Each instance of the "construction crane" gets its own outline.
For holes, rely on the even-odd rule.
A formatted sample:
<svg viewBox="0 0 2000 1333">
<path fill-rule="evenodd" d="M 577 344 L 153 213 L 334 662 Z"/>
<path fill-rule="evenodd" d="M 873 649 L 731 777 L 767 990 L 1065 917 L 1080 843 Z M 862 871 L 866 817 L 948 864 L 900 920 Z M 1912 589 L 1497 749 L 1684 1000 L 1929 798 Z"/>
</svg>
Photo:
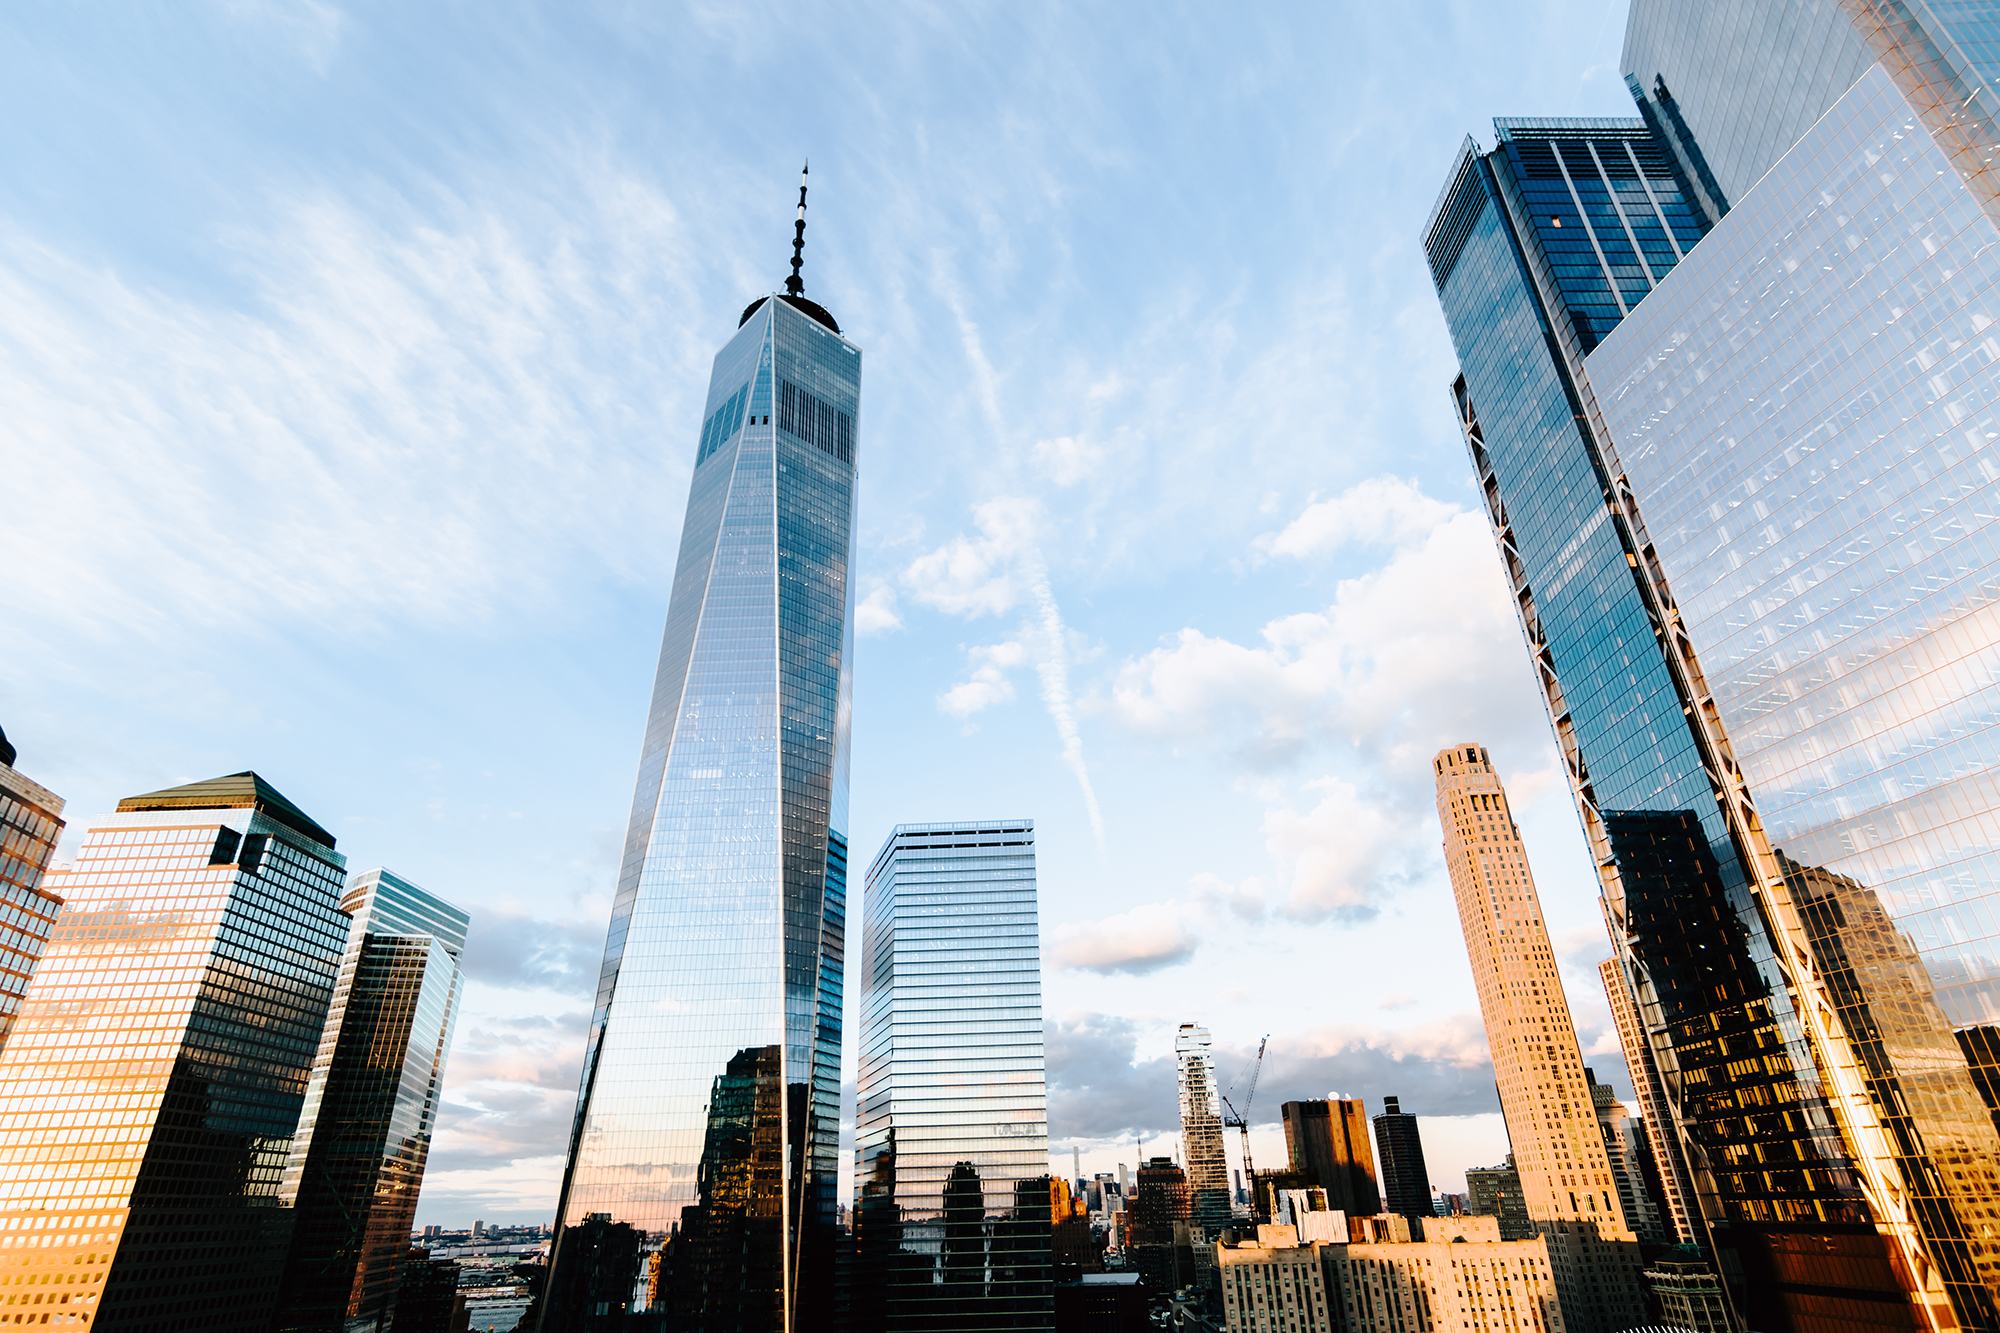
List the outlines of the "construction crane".
<svg viewBox="0 0 2000 1333">
<path fill-rule="evenodd" d="M 1227 1113 L 1224 1118 L 1224 1126 L 1238 1128 L 1241 1133 L 1244 1172 L 1248 1182 L 1253 1220 L 1259 1216 L 1259 1201 L 1249 1139 L 1247 1114 L 1253 1102 L 1268 1039 L 1267 1033 L 1260 1044 L 1250 1072 L 1250 1079 L 1242 1111 L 1238 1112 L 1226 1092 L 1221 1098 Z"/>
</svg>

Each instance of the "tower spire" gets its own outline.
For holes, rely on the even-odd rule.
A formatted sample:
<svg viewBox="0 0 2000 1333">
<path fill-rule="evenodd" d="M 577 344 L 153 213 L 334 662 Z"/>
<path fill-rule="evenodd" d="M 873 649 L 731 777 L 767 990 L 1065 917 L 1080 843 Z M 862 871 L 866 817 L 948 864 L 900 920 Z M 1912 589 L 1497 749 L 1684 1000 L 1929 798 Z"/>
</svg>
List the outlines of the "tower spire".
<svg viewBox="0 0 2000 1333">
<path fill-rule="evenodd" d="M 792 272 L 786 281 L 786 291 L 793 296 L 802 296 L 804 288 L 801 274 L 806 217 L 807 176 L 809 172 L 809 158 L 802 169 L 800 193 L 795 230 L 794 251 L 791 263 Z"/>
</svg>

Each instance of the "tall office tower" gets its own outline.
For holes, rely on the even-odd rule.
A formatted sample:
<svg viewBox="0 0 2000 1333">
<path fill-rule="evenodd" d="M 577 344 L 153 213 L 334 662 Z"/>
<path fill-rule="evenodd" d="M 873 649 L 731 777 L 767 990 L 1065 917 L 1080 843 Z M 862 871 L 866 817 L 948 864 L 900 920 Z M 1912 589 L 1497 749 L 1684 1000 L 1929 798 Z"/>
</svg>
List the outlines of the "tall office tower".
<svg viewBox="0 0 2000 1333">
<path fill-rule="evenodd" d="M 90 819 L 72 866 L 47 878 L 67 903 L 0 1065 L 0 1261 L 10 1297 L 31 1286 L 43 1306 L 102 1327 L 139 1331 L 267 1328 L 284 1263 L 291 1213 L 280 1206 L 279 1190 L 350 923 L 339 907 L 344 870 L 332 836 L 254 773 L 245 773 L 125 799 L 114 813 Z"/>
<path fill-rule="evenodd" d="M 339 905 L 352 922 L 279 1197 L 295 1214 L 275 1331 L 309 1333 L 338 1326 L 348 1333 L 386 1333 L 398 1307 L 399 1286 L 436 1116 L 461 986 L 459 960 L 470 923 L 466 913 L 383 868 L 355 875 Z"/>
<path fill-rule="evenodd" d="M 1617 1192 L 1536 888 L 1504 788 L 1483 746 L 1463 745 L 1440 752 L 1434 760 L 1438 815 L 1444 834 L 1444 851 L 1477 991 L 1504 1114 L 1528 1214 L 1546 1239 L 1567 1322 L 1580 1333 L 1610 1332 L 1646 1322 L 1639 1250 Z"/>
<path fill-rule="evenodd" d="M 1398 1097 L 1384 1096 L 1382 1113 L 1373 1120 L 1377 1150 L 1382 1169 L 1382 1186 L 1386 1211 L 1408 1217 L 1424 1217 L 1433 1215 L 1431 1188 L 1416 1116 L 1401 1111 Z"/>
<path fill-rule="evenodd" d="M 1985 6 L 1793 0 L 1639 0 L 1628 28 L 1624 72 L 1685 194 L 1721 220 L 1609 320 L 1573 296 L 1589 266 L 1554 259 L 1556 209 L 1528 191 L 1519 153 L 1462 151 L 1425 239 L 1463 371 L 1454 394 L 1600 873 L 1606 916 L 1686 1152 L 1695 1206 L 1746 1322 L 1758 1328 L 1810 1327 L 1845 1307 L 1867 1327 L 1996 1326 L 2000 1160 L 1983 1063 L 2000 1016 L 1996 877 L 1983 852 L 2000 794 L 1975 756 L 1993 748 L 1982 673 L 1997 637 L 1986 588 L 1995 373 L 1982 331 L 1996 316 L 1984 265 L 1997 236 L 1991 15 Z M 1755 1104 L 1797 1108 L 1787 1116 L 1743 1114 Z"/>
<path fill-rule="evenodd" d="M 1381 1211 L 1364 1103 L 1362 1099 L 1344 1099 L 1335 1094 L 1331 1099 L 1287 1102 L 1280 1107 L 1290 1167 L 1308 1183 L 1326 1189 L 1330 1207 L 1351 1217 L 1373 1215 Z"/>
<path fill-rule="evenodd" d="M 1692 1208 L 1696 1197 L 1684 1152 L 1651 1043 L 1640 1024 L 1632 988 L 1620 961 L 1616 957 L 1600 962 L 1599 972 L 1627 1069 L 1643 1112 L 1640 1123 L 1653 1169 L 1648 1178 L 1666 1235 L 1680 1245 L 1702 1245 L 1706 1232 Z"/>
<path fill-rule="evenodd" d="M 0 1049 L 4 1046 L 62 907 L 62 899 L 42 889 L 42 882 L 62 831 L 64 800 L 13 768 L 18 752 L 0 730 Z"/>
<path fill-rule="evenodd" d="M 585 1313 L 582 1291 L 631 1289 L 637 1274 L 572 1271 L 585 1251 L 612 1257 L 624 1251 L 568 1243 L 590 1219 L 676 1242 L 672 1297 L 677 1328 L 788 1329 L 831 1302 L 837 1179 L 852 623 L 852 528 L 861 356 L 824 308 L 802 296 L 804 189 L 787 292 L 754 300 L 714 361 L 633 805 L 586 1051 L 559 1206 L 560 1232 L 539 1323 L 543 1333 L 616 1327 L 623 1310 Z"/>
<path fill-rule="evenodd" d="M 1178 1067 L 1182 1135 L 1191 1200 L 1190 1223 L 1204 1232 L 1202 1244 L 1210 1243 L 1233 1222 L 1220 1104 L 1220 1091 L 1216 1084 L 1209 1031 L 1195 1024 L 1182 1024 L 1177 1031 L 1175 1049 Z"/>
<path fill-rule="evenodd" d="M 1609 1085 L 1597 1081 L 1588 1066 L 1584 1072 L 1614 1185 L 1630 1230 L 1645 1244 L 1669 1244 L 1668 1232 L 1648 1190 L 1644 1170 L 1632 1147 L 1643 1140 L 1643 1133 Z"/>
<path fill-rule="evenodd" d="M 864 898 L 856 1123 L 856 1290 L 851 1317 L 855 1329 L 1050 1327 L 1052 1190 L 1059 1194 L 1066 1239 L 1088 1220 L 1071 1219 L 1068 1183 L 1049 1172 L 1033 822 L 1014 819 L 896 826 L 868 868 Z"/>
<path fill-rule="evenodd" d="M 1460 411 L 1537 653 L 1639 1015 L 1669 1089 L 1710 1238 L 1755 1327 L 1810 1323 L 1841 1298 L 1885 1326 L 1994 1327 L 2000 1271 L 2000 1136 L 1991 1132 L 1990 1033 L 2000 1022 L 1996 879 L 1983 850 L 2000 795 L 1974 756 L 1993 748 L 1981 666 L 1997 638 L 1984 584 L 1995 527 L 1978 496 L 1991 481 L 1993 371 L 1982 331 L 1996 314 L 1982 263 L 1996 241 L 1996 115 L 1989 6 L 1790 0 L 1640 0 L 1632 9 L 1623 66 L 1642 110 L 1721 222 L 1613 326 L 1548 356 L 1494 332 L 1494 311 L 1510 305 L 1558 330 L 1579 319 L 1535 265 L 1543 218 L 1513 204 L 1493 156 L 1462 154 L 1429 248 L 1462 363 Z M 1576 475 L 1567 515 L 1549 511 L 1546 478 L 1565 467 Z M 1790 1119 L 1741 1115 L 1765 1103 L 1799 1107 Z"/>
</svg>

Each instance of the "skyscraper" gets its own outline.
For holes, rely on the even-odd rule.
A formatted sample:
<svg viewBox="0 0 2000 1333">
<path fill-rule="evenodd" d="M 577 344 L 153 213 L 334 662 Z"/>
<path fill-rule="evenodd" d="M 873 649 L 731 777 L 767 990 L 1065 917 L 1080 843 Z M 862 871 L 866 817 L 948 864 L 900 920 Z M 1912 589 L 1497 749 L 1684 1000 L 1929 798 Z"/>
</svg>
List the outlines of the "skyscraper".
<svg viewBox="0 0 2000 1333">
<path fill-rule="evenodd" d="M 1175 1049 L 1177 1062 L 1182 1134 L 1191 1207 L 1189 1222 L 1204 1233 L 1198 1247 L 1212 1243 L 1231 1222 L 1234 1212 L 1230 1200 L 1219 1089 L 1216 1083 L 1209 1031 L 1195 1024 L 1182 1024 L 1177 1031 Z"/>
<path fill-rule="evenodd" d="M 1386 1211 L 1407 1217 L 1431 1217 L 1433 1208 L 1430 1184 L 1416 1115 L 1401 1112 L 1398 1097 L 1384 1096 L 1383 1111 L 1373 1119 L 1375 1139 L 1382 1170 L 1382 1186 Z"/>
<path fill-rule="evenodd" d="M 802 187 L 793 272 L 784 293 L 751 301 L 735 334 L 716 357 L 696 447 L 690 495 L 564 1174 L 542 1333 L 618 1328 L 623 1298 L 572 1305 L 563 1292 L 631 1290 L 636 1273 L 567 1274 L 572 1263 L 624 1264 L 625 1246 L 569 1245 L 589 1221 L 742 1256 L 728 1273 L 711 1269 L 707 1285 L 673 1288 L 681 1328 L 789 1329 L 833 1299 L 851 667 L 853 510 L 861 356 L 825 309 L 804 297 L 799 268 L 805 218 Z"/>
<path fill-rule="evenodd" d="M 265 1333 L 284 1264 L 290 1212 L 278 1205 L 282 1179 L 350 923 L 339 907 L 344 867 L 330 834 L 252 772 L 121 800 L 117 813 L 91 818 L 71 869 L 48 876 L 67 903 L 0 1066 L 0 1260 L 12 1298 L 32 1294 L 45 1313 L 87 1316 L 88 1324 L 145 1333 L 199 1327 Z"/>
<path fill-rule="evenodd" d="M 1531 870 L 1502 785 L 1484 748 L 1465 744 L 1440 752 L 1434 760 L 1438 815 L 1444 834 L 1444 850 L 1478 995 L 1504 1115 L 1529 1216 L 1546 1240 L 1567 1323 L 1579 1333 L 1610 1333 L 1645 1323 L 1641 1255 L 1618 1195 Z"/>
<path fill-rule="evenodd" d="M 352 922 L 279 1197 L 295 1214 L 275 1330 L 284 1333 L 340 1327 L 347 1333 L 386 1333 L 393 1314 L 435 1121 L 461 986 L 459 963 L 470 921 L 464 912 L 383 868 L 356 875 L 339 905 Z"/>
<path fill-rule="evenodd" d="M 897 825 L 869 867 L 864 898 L 856 1125 L 856 1280 L 852 1324 L 858 1329 L 1048 1329 L 1052 1323 L 1051 1199 L 1060 1195 L 1064 1225 L 1088 1238 L 1088 1220 L 1069 1218 L 1067 1182 L 1049 1176 L 1034 831 L 1030 819 Z"/>
<path fill-rule="evenodd" d="M 1644 1244 L 1669 1244 L 1669 1235 L 1647 1186 L 1646 1175 L 1642 1165 L 1643 1134 L 1610 1085 L 1596 1081 L 1593 1069 L 1584 1070 L 1611 1174 L 1628 1227 Z"/>
<path fill-rule="evenodd" d="M 1698 1215 L 1689 1212 L 1696 1199 L 1680 1135 L 1676 1132 L 1668 1098 L 1660 1077 L 1652 1045 L 1640 1024 L 1632 991 L 1620 960 L 1614 957 L 1600 962 L 1599 971 L 1624 1059 L 1643 1112 L 1641 1122 L 1654 1172 L 1650 1179 L 1657 1194 L 1662 1226 L 1672 1240 L 1681 1245 L 1699 1245 L 1706 1234 Z"/>
<path fill-rule="evenodd" d="M 1974 754 L 1990 747 L 1982 672 L 1996 641 L 1987 591 L 1994 371 L 1984 332 L 1995 316 L 1984 264 L 1997 236 L 1992 18 L 1984 6 L 1772 0 L 1639 0 L 1632 8 L 1623 63 L 1642 121 L 1684 202 L 1704 214 L 1703 237 L 1607 313 L 1585 298 L 1633 275 L 1592 255 L 1559 256 L 1555 209 L 1502 121 L 1495 153 L 1461 152 L 1425 239 L 1462 368 L 1455 400 L 1603 885 L 1605 911 L 1667 1111 L 1687 1148 L 1689 1207 L 1751 1327 L 1808 1325 L 1836 1305 L 1881 1328 L 1942 1320 L 1989 1328 L 1999 1265 L 2000 1143 L 1989 1131 L 2000 970 L 1993 962 L 1999 888 L 1984 850 L 2000 801 Z M 1743 1114 L 1749 1104 L 1794 1107 L 1786 1116 Z"/>
<path fill-rule="evenodd" d="M 1342 1099 L 1337 1094 L 1330 1099 L 1286 1102 L 1280 1108 L 1291 1169 L 1327 1191 L 1328 1207 L 1352 1217 L 1372 1215 L 1382 1211 L 1375 1173 L 1368 1123 L 1362 1099 Z"/>
<path fill-rule="evenodd" d="M 0 730 L 0 1049 L 4 1046 L 61 909 L 63 900 L 43 889 L 42 882 L 62 831 L 64 800 L 13 768 L 18 753 Z"/>
</svg>

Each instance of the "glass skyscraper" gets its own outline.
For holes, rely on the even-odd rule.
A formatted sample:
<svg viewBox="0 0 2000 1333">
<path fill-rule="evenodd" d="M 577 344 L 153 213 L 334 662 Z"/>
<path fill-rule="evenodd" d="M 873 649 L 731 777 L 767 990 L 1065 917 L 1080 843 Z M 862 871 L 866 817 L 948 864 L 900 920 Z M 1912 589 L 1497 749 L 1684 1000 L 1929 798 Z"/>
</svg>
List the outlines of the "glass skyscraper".
<svg viewBox="0 0 2000 1333">
<path fill-rule="evenodd" d="M 1051 1179 L 1048 1155 L 1034 830 L 1030 820 L 897 825 L 868 870 L 864 902 L 856 1127 L 856 1277 L 851 1318 L 854 1329 L 929 1331 L 1052 1328 Z"/>
<path fill-rule="evenodd" d="M 1398 1096 L 1385 1096 L 1383 1100 L 1383 1111 L 1373 1118 L 1375 1140 L 1380 1163 L 1384 1211 L 1412 1218 L 1431 1216 L 1433 1211 L 1431 1190 L 1417 1116 L 1401 1111 Z"/>
<path fill-rule="evenodd" d="M 833 1300 L 852 631 L 852 529 L 861 356 L 826 310 L 804 298 L 795 273 L 786 294 L 753 301 L 713 366 L 639 773 L 585 1058 L 559 1209 L 559 1232 L 539 1321 L 543 1333 L 619 1328 L 644 1298 L 637 1267 L 657 1248 L 660 1298 L 675 1329 L 799 1329 Z"/>
<path fill-rule="evenodd" d="M 265 1333 L 283 1269 L 291 1211 L 279 1206 L 281 1182 L 350 923 L 339 905 L 345 870 L 331 835 L 255 774 L 243 773 L 121 800 L 117 813 L 90 819 L 72 867 L 48 878 L 67 903 L 0 1064 L 0 1324 L 65 1322 L 151 1333 L 196 1328 Z"/>
<path fill-rule="evenodd" d="M 399 1287 L 435 1121 L 461 986 L 459 962 L 469 925 L 466 913 L 383 868 L 355 875 L 339 906 L 353 921 L 279 1196 L 295 1215 L 275 1331 L 387 1333 L 398 1307 Z"/>
<path fill-rule="evenodd" d="M 18 753 L 0 731 L 0 1048 L 5 1044 L 62 907 L 62 900 L 43 889 L 42 883 L 63 828 L 64 800 L 13 768 Z"/>
<path fill-rule="evenodd" d="M 1462 151 L 1425 236 L 1462 370 L 1453 394 L 1595 858 L 1623 984 L 1606 986 L 1651 1060 L 1632 1070 L 1652 1118 L 1663 1104 L 1683 1139 L 1691 1222 L 1715 1252 L 1740 1317 L 1757 1329 L 1996 1327 L 2000 1142 L 1992 1131 L 1999 899 L 1991 859 L 2000 812 L 1985 756 L 1995 632 L 1988 622 L 1995 354 L 1992 68 L 2000 27 L 1991 7 L 1944 0 L 1638 0 L 1627 33 L 1625 71 L 1660 163 L 1701 234 L 1639 288 L 1599 226 L 1564 259 L 1550 241 L 1571 219 L 1524 183 L 1517 122 L 1498 122 L 1495 152 Z"/>
</svg>

